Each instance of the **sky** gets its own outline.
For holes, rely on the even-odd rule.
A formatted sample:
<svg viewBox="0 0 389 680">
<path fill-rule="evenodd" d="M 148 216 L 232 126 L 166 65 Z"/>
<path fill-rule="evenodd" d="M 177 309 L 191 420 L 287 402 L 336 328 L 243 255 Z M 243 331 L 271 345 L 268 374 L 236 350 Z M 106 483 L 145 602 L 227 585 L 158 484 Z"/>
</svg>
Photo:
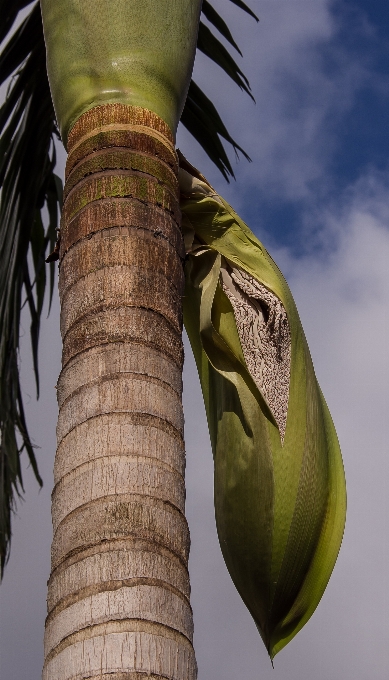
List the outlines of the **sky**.
<svg viewBox="0 0 389 680">
<path fill-rule="evenodd" d="M 199 383 L 190 349 L 187 343 L 184 376 L 185 429 L 187 446 L 187 511 L 192 541 L 190 566 L 199 680 L 313 680 L 386 680 L 389 667 L 389 503 L 387 490 L 389 479 L 387 424 L 389 369 L 387 342 L 389 327 L 389 206 L 388 123 L 389 9 L 384 0 L 251 0 L 250 4 L 261 19 L 259 25 L 225 0 L 213 1 L 228 22 L 243 53 L 242 68 L 249 77 L 256 105 L 200 54 L 195 63 L 194 78 L 217 105 L 231 134 L 250 155 L 253 162 L 232 160 L 237 180 L 227 184 L 185 130 L 178 129 L 178 146 L 249 224 L 281 268 L 293 292 L 311 350 L 316 372 L 336 425 L 344 460 L 348 490 L 348 512 L 345 536 L 336 567 L 317 611 L 296 638 L 276 658 L 273 670 L 255 626 L 231 582 L 218 545 L 213 512 L 212 458 Z M 30 469 L 25 470 L 26 496 L 15 517 L 12 553 L 0 591 L 0 676 L 7 680 L 39 680 L 42 666 L 42 646 L 51 534 L 50 505 L 57 411 L 54 386 L 60 369 L 59 307 L 57 297 L 49 319 L 43 323 L 41 343 L 41 399 L 36 403 L 28 344 L 28 319 L 24 318 L 21 338 L 23 387 L 30 430 L 39 448 L 37 454 L 45 484 L 39 493 Z"/>
</svg>

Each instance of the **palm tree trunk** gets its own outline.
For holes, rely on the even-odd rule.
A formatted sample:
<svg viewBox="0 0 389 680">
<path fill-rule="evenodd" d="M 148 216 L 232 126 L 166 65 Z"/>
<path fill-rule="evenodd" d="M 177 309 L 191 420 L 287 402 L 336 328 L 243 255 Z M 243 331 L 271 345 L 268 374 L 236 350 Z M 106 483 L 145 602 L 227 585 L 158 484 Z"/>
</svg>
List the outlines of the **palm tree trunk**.
<svg viewBox="0 0 389 680">
<path fill-rule="evenodd" d="M 180 229 L 176 157 L 171 133 L 165 122 L 149 110 L 118 104 L 109 104 L 92 109 L 81 116 L 70 132 L 61 233 L 60 269 L 61 331 L 63 339 L 63 365 L 58 384 L 59 413 L 52 512 L 54 532 L 45 639 L 44 680 L 94 679 L 125 680 L 156 679 L 191 680 L 197 676 L 192 641 L 193 627 L 188 572 L 189 533 L 185 516 L 183 416 L 181 399 L 183 350 L 182 345 L 183 244 Z"/>
</svg>

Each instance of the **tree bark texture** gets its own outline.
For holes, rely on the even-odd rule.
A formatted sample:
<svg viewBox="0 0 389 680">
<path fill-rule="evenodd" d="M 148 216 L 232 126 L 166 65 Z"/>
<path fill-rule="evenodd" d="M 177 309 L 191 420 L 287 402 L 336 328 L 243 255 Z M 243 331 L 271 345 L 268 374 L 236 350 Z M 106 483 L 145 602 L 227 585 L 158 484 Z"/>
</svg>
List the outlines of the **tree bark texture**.
<svg viewBox="0 0 389 680">
<path fill-rule="evenodd" d="M 181 235 L 176 156 L 171 133 L 165 122 L 146 109 L 114 104 L 97 107 L 82 115 L 70 132 L 61 231 L 60 268 L 61 331 L 63 340 L 63 365 L 57 388 L 59 412 L 52 512 L 53 523 L 52 566 L 48 592 L 48 614 L 46 623 L 44 680 L 158 680 L 195 680 L 196 664 L 192 644 L 193 628 L 188 571 L 189 533 L 184 513 L 185 500 L 182 394 L 182 344 L 183 244 Z"/>
</svg>

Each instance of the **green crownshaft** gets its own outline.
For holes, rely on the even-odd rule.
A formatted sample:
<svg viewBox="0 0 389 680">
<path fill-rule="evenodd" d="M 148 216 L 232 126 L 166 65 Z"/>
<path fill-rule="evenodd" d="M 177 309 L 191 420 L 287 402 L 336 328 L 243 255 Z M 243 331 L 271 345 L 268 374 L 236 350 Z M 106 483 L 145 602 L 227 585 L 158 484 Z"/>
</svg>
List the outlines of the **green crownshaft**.
<svg viewBox="0 0 389 680">
<path fill-rule="evenodd" d="M 70 129 L 82 113 L 96 106 L 111 103 L 119 103 L 142 107 L 157 113 L 175 133 L 184 105 L 189 85 L 196 46 L 201 0 L 92 0 L 41 0 L 42 13 L 47 53 L 47 67 L 54 106 L 62 137 L 65 142 Z"/>
</svg>

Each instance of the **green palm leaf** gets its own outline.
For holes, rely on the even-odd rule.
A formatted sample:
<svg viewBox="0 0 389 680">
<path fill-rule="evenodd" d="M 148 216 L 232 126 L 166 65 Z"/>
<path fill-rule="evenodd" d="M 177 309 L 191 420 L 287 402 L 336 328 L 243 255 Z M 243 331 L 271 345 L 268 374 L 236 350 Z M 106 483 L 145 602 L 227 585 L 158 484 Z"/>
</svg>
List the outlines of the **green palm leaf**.
<svg viewBox="0 0 389 680">
<path fill-rule="evenodd" d="M 59 137 L 47 79 L 45 49 L 39 3 L 28 0 L 0 0 L 0 45 L 0 85 L 9 82 L 6 99 L 0 110 L 0 326 L 0 562 L 1 573 L 8 556 L 11 534 L 11 516 L 16 497 L 24 490 L 19 455 L 25 449 L 37 478 L 41 484 L 32 443 L 27 429 L 20 386 L 18 360 L 20 315 L 22 306 L 27 304 L 31 319 L 30 335 L 37 389 L 39 394 L 38 363 L 38 345 L 40 321 L 47 281 L 44 259 L 55 244 L 58 213 L 62 198 L 62 181 L 54 174 L 55 154 L 54 140 Z M 182 118 L 183 123 L 227 179 L 234 174 L 222 141 L 227 141 L 235 151 L 247 155 L 229 134 L 214 105 L 192 80 Z M 201 25 L 198 47 L 221 67 L 240 87 L 251 95 L 248 81 L 227 50 L 206 25 Z M 204 2 L 203 13 L 206 18 L 229 44 L 240 53 L 227 25 L 209 2 Z M 30 12 L 14 32 L 14 26 L 20 12 L 32 4 Z M 257 20 L 252 11 L 240 0 L 230 1 Z M 54 263 L 51 261 L 49 292 L 50 301 L 54 283 Z M 48 226 L 44 227 L 43 210 L 49 214 Z"/>
</svg>

